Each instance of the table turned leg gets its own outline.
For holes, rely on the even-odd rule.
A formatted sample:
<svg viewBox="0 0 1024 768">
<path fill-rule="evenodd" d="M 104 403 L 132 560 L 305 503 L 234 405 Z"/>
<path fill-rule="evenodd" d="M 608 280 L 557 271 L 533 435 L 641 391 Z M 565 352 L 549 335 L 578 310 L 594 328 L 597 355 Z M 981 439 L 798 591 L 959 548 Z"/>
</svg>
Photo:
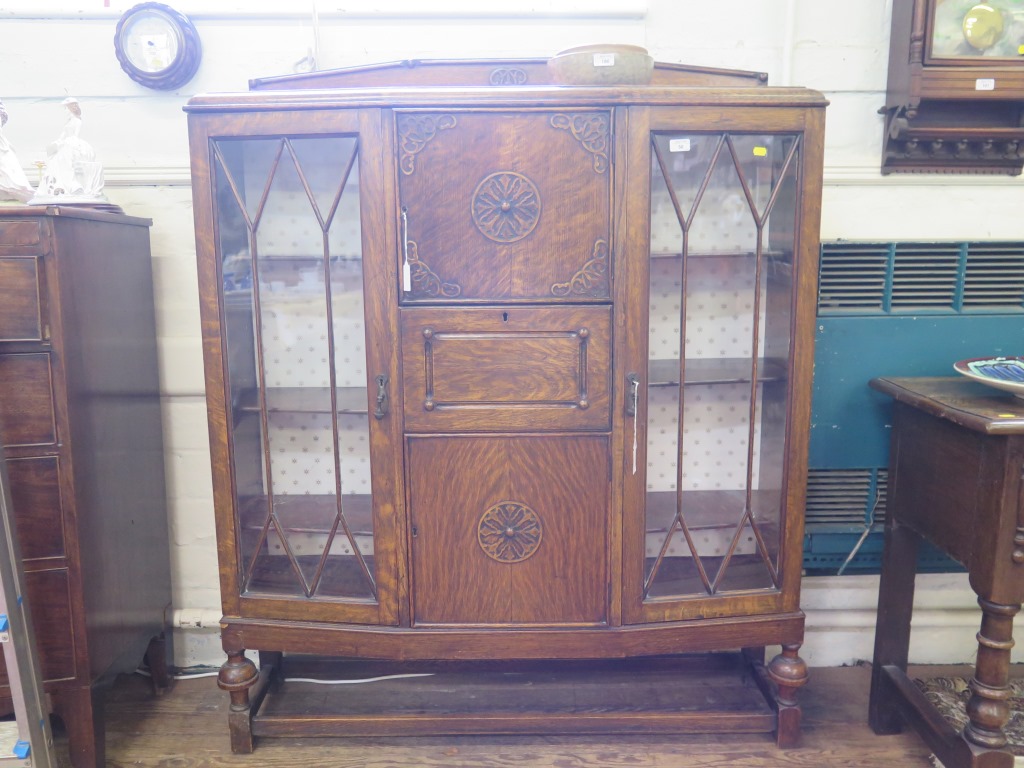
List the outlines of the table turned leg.
<svg viewBox="0 0 1024 768">
<path fill-rule="evenodd" d="M 1007 744 L 1007 738 L 1003 729 L 1010 717 L 1010 696 L 1009 679 L 1010 653 L 1014 643 L 1012 638 L 1013 618 L 1020 609 L 1020 605 L 1003 605 L 979 598 L 983 614 L 981 629 L 977 636 L 978 644 L 978 653 L 975 673 L 969 685 L 971 693 L 966 709 L 969 719 L 963 733 L 964 738 L 975 745 L 988 749 L 1000 749 Z"/>
</svg>

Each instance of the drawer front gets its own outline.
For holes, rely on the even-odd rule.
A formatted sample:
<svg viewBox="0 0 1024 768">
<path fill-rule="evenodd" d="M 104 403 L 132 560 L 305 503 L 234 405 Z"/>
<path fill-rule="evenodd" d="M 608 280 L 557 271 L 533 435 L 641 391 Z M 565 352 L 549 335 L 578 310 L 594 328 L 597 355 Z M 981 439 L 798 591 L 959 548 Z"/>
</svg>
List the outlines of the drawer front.
<svg viewBox="0 0 1024 768">
<path fill-rule="evenodd" d="M 585 434 L 574 436 L 409 436 L 410 517 L 413 528 L 412 548 L 414 621 L 418 624 L 602 624 L 607 618 L 606 542 L 609 486 L 608 436 Z"/>
<path fill-rule="evenodd" d="M 44 228 L 48 225 L 42 220 L 14 218 L 7 219 L 0 219 L 0 254 L 15 252 L 19 254 L 40 254 L 44 252 L 46 244 Z"/>
<path fill-rule="evenodd" d="M 59 459 L 53 456 L 17 459 L 8 459 L 7 463 L 13 507 L 15 514 L 16 526 L 22 559 L 29 560 L 40 558 L 59 558 L 65 556 L 64 517 L 60 492 L 60 474 Z"/>
<path fill-rule="evenodd" d="M 41 280 L 41 264 L 39 258 L 34 256 L 22 257 L 0 256 L 0 341 L 40 341 L 44 340 L 43 295 Z"/>
<path fill-rule="evenodd" d="M 26 353 L 22 354 L 0 354 L 0 437 L 6 447 L 56 444 L 57 436 L 50 355 L 46 353 Z"/>
<path fill-rule="evenodd" d="M 399 196 L 404 218 L 410 279 L 403 294 L 404 301 L 540 300 L 553 301 L 590 301 L 610 298 L 611 113 L 607 110 L 581 111 L 489 112 L 399 112 L 396 117 L 399 165 Z"/>
<path fill-rule="evenodd" d="M 609 372 L 611 333 L 609 307 L 511 307 L 504 308 L 408 308 L 402 311 L 405 429 L 411 432 L 450 431 L 501 431 L 608 430 L 610 423 Z"/>
<path fill-rule="evenodd" d="M 26 593 L 31 609 L 42 675 L 45 681 L 69 679 L 75 677 L 74 639 L 72 629 L 71 603 L 69 574 L 66 568 L 30 571 L 25 574 Z M 0 685 L 7 686 L 9 682 L 5 664 L 0 656 Z"/>
</svg>

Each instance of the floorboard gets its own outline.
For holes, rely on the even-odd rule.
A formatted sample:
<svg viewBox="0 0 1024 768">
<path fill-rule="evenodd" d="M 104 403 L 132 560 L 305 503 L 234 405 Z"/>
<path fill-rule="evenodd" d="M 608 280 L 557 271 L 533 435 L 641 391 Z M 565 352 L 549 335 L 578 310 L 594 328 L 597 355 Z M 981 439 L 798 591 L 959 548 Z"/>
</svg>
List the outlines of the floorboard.
<svg viewBox="0 0 1024 768">
<path fill-rule="evenodd" d="M 257 766 L 268 768 L 310 766 L 346 768 L 664 768 L 889 768 L 930 768 L 929 750 L 916 735 L 875 736 L 866 724 L 870 667 L 864 666 L 815 669 L 801 697 L 804 708 L 803 744 L 797 749 L 778 750 L 768 734 L 534 737 L 520 736 L 383 737 L 372 738 L 261 738 L 252 755 L 231 755 L 227 727 L 228 696 L 216 688 L 216 679 L 177 680 L 168 694 L 155 699 L 147 680 L 139 676 L 120 677 L 107 694 L 107 765 L 116 767 L 206 768 Z M 67 744 L 58 731 L 57 746 L 65 766 Z"/>
</svg>

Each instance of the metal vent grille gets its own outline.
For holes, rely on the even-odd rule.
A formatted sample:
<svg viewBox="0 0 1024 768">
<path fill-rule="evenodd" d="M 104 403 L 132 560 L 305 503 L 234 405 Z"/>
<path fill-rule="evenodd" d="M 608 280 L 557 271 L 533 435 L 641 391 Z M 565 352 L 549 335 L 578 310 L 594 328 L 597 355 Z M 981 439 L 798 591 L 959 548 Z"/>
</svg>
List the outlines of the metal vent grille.
<svg viewBox="0 0 1024 768">
<path fill-rule="evenodd" d="M 835 243 L 823 245 L 819 281 L 819 311 L 838 310 L 882 310 L 887 286 L 891 247 L 887 244 L 867 244 Z"/>
<path fill-rule="evenodd" d="M 877 527 L 884 521 L 887 478 L 887 469 L 810 469 L 808 476 L 806 508 L 806 523 L 809 529 L 822 526 L 844 526 L 852 528 L 863 528 L 872 518 Z"/>
<path fill-rule="evenodd" d="M 952 309 L 956 298 L 961 247 L 957 244 L 942 244 L 896 243 L 894 251 L 890 308 L 894 310 Z"/>
<path fill-rule="evenodd" d="M 917 242 L 863 243 L 839 242 L 822 244 L 819 277 L 818 314 L 900 314 L 918 312 L 937 314 L 1024 312 L 1024 242 Z"/>
<path fill-rule="evenodd" d="M 963 308 L 968 309 L 1004 308 L 1009 306 L 1024 307 L 1024 243 L 972 243 L 968 245 L 963 294 Z"/>
</svg>

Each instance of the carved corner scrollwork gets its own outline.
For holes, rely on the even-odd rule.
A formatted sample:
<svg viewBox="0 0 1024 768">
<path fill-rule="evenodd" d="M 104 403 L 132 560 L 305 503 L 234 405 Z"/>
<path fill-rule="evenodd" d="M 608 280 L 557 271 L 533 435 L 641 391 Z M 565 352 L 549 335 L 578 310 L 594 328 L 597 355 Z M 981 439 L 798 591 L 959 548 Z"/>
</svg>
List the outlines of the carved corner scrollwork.
<svg viewBox="0 0 1024 768">
<path fill-rule="evenodd" d="M 424 149 L 431 140 L 437 135 L 438 131 L 454 128 L 457 123 L 455 116 L 447 114 L 438 115 L 400 114 L 397 121 L 398 134 L 400 150 L 400 160 L 399 165 L 403 174 L 410 175 L 415 171 L 415 156 Z"/>
<path fill-rule="evenodd" d="M 522 85 L 527 83 L 528 77 L 527 72 L 521 68 L 505 67 L 500 67 L 492 70 L 489 77 L 489 84 L 495 86 L 507 86 Z"/>
<path fill-rule="evenodd" d="M 609 116 L 604 112 L 569 114 L 559 113 L 552 116 L 549 123 L 556 129 L 569 131 L 585 150 L 593 154 L 593 166 L 596 173 L 604 173 L 609 167 Z"/>
<path fill-rule="evenodd" d="M 488 508 L 481 517 L 478 526 L 478 543 L 485 554 L 493 560 L 503 563 L 517 563 L 526 560 L 536 552 L 541 543 L 543 531 L 540 518 L 534 510 L 524 504 L 514 501 L 502 501 Z"/>
<path fill-rule="evenodd" d="M 412 293 L 433 298 L 441 296 L 447 298 L 455 298 L 461 294 L 461 286 L 452 282 L 445 282 L 426 264 L 419 259 L 416 241 L 409 240 L 407 252 L 412 288 Z"/>
<path fill-rule="evenodd" d="M 568 282 L 552 284 L 551 293 L 557 297 L 563 297 L 571 295 L 603 297 L 609 294 L 609 269 L 610 253 L 608 241 L 599 238 L 595 243 L 591 257 L 573 276 Z"/>
</svg>

